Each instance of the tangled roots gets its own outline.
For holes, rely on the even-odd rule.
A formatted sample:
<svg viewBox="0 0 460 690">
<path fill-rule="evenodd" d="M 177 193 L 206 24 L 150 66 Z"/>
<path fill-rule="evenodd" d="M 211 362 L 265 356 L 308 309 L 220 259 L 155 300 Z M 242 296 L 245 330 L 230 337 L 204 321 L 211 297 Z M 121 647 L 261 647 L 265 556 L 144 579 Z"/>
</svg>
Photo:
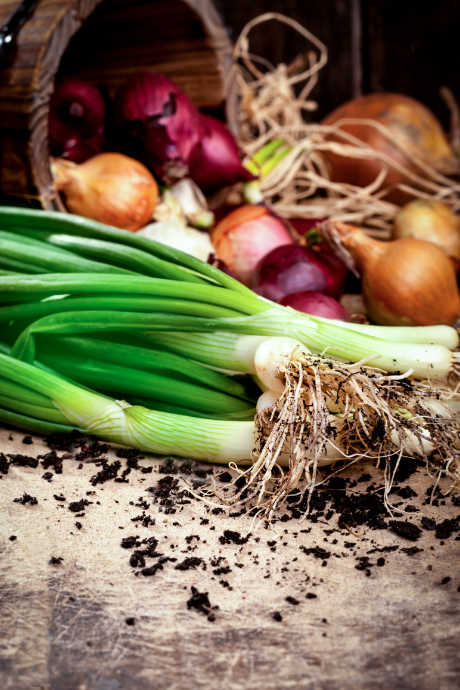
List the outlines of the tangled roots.
<svg viewBox="0 0 460 690">
<path fill-rule="evenodd" d="M 340 461 L 350 464 L 362 459 L 375 459 L 384 470 L 386 500 L 389 493 L 396 468 L 403 456 L 425 459 L 428 466 L 460 480 L 460 418 L 453 410 L 460 397 L 458 392 L 431 382 L 413 381 L 406 375 L 389 374 L 366 366 L 343 364 L 333 360 L 301 352 L 295 359 L 279 370 L 285 381 L 284 391 L 272 409 L 259 414 L 256 421 L 257 435 L 253 465 L 239 474 L 245 477 L 244 487 L 232 499 L 239 500 L 267 518 L 288 495 L 297 489 L 300 499 L 306 490 L 310 494 L 318 482 L 318 467 Z"/>
</svg>

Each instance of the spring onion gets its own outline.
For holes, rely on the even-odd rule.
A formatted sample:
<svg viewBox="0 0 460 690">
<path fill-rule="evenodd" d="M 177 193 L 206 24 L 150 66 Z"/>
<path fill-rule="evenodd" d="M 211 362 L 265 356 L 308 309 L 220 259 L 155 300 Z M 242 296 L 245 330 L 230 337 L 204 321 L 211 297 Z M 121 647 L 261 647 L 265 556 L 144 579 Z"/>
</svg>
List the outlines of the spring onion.
<svg viewBox="0 0 460 690">
<path fill-rule="evenodd" d="M 371 364 L 389 371 L 404 371 L 411 368 L 415 376 L 441 378 L 447 376 L 455 361 L 455 355 L 443 345 L 393 342 L 377 338 L 378 326 L 371 335 L 356 328 L 348 329 L 346 324 L 303 314 L 259 298 L 252 293 L 248 295 L 236 294 L 219 286 L 188 284 L 186 292 L 182 282 L 141 276 L 74 273 L 60 274 L 41 274 L 37 276 L 0 276 L 0 301 L 12 303 L 40 299 L 58 294 L 131 295 L 135 294 L 177 298 L 184 297 L 191 302 L 195 301 L 233 309 L 241 315 L 226 318 L 216 314 L 216 318 L 185 318 L 182 327 L 179 318 L 162 327 L 177 330 L 204 331 L 227 330 L 248 335 L 287 335 L 298 340 L 314 352 L 326 352 L 331 356 L 343 361 L 354 361 L 369 360 Z M 132 320 L 131 328 L 143 331 L 162 326 L 153 326 L 154 315 L 146 314 Z M 43 319 L 29 327 L 22 340 L 29 338 L 35 332 L 47 332 Z M 104 309 L 107 329 L 115 330 L 115 322 Z M 450 329 L 452 343 L 458 338 L 454 329 Z M 55 329 L 58 321 L 57 314 L 55 319 L 49 318 Z M 96 328 L 100 330 L 105 327 L 102 319 Z M 448 327 L 440 327 L 443 339 Z M 433 339 L 433 327 L 430 327 L 429 338 Z M 78 319 L 83 325 L 83 312 Z M 110 309 L 110 297 L 106 303 Z"/>
<path fill-rule="evenodd" d="M 18 385 L 26 388 L 33 386 L 34 390 L 46 396 L 67 421 L 67 427 L 77 428 L 110 441 L 130 446 L 144 451 L 162 454 L 171 454 L 211 461 L 222 462 L 233 460 L 237 462 L 249 461 L 254 443 L 254 421 L 226 421 L 180 415 L 155 411 L 135 405 L 119 402 L 75 385 L 42 369 L 0 353 L 0 376 Z M 38 425 L 42 417 L 29 415 Z M 37 405 L 37 415 L 41 412 Z M 12 413 L 19 411 L 13 407 Z"/>
<path fill-rule="evenodd" d="M 0 207 L 0 239 L 6 248 L 0 263 L 0 322 L 3 326 L 0 347 L 0 419 L 34 430 L 71 427 L 150 452 L 183 455 L 200 459 L 252 463 L 245 476 L 258 505 L 266 500 L 271 507 L 304 479 L 313 482 L 317 465 L 339 458 L 386 457 L 403 452 L 425 457 L 432 452 L 452 473 L 459 464 L 459 423 L 454 413 L 458 395 L 442 382 L 457 366 L 458 335 L 448 327 L 394 328 L 344 323 L 307 315 L 268 301 L 217 269 L 159 243 L 71 215 Z M 104 269 L 84 270 L 85 262 L 104 264 Z M 275 469 L 280 463 L 290 467 L 284 475 Z"/>
</svg>

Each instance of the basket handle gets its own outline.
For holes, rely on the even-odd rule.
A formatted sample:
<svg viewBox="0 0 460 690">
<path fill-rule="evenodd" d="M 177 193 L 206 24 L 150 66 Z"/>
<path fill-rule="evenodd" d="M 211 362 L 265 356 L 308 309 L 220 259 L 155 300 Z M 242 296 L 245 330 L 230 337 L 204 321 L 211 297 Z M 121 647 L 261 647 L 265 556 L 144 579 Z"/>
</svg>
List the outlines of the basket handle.
<svg viewBox="0 0 460 690">
<path fill-rule="evenodd" d="M 8 20 L 0 29 L 0 67 L 4 67 L 8 66 L 13 56 L 17 37 L 22 27 L 34 10 L 40 0 L 22 0 Z"/>
</svg>

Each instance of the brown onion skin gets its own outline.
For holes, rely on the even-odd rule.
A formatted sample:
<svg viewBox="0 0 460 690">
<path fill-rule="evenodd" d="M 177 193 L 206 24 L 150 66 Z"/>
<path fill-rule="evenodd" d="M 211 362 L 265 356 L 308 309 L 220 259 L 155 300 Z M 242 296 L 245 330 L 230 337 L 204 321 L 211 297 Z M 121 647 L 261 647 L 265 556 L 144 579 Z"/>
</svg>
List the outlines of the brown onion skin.
<svg viewBox="0 0 460 690">
<path fill-rule="evenodd" d="M 55 159 L 51 164 L 55 190 L 63 193 L 66 206 L 70 212 L 113 226 L 130 231 L 136 231 L 147 224 L 151 218 L 158 199 L 158 186 L 149 170 L 139 161 L 118 153 L 104 153 L 93 157 L 80 165 L 60 159 Z"/>
<path fill-rule="evenodd" d="M 412 237 L 432 242 L 442 249 L 453 259 L 460 262 L 460 219 L 449 206 L 438 200 L 417 199 L 410 202 L 401 208 L 395 217 L 392 232 L 392 238 L 397 239 L 404 237 Z"/>
<path fill-rule="evenodd" d="M 404 238 L 387 242 L 378 241 L 369 237 L 359 229 L 337 222 L 335 226 L 342 242 L 352 255 L 361 274 L 363 296 L 368 315 L 375 323 L 383 325 L 418 326 L 442 324 L 453 325 L 460 314 L 460 298 L 454 269 L 451 261 L 441 249 L 429 242 L 411 238 Z"/>
<path fill-rule="evenodd" d="M 400 141 L 404 150 L 428 163 L 438 171 L 448 174 L 458 171 L 458 165 L 440 124 L 430 110 L 416 100 L 400 94 L 386 93 L 374 93 L 362 96 L 346 103 L 329 114 L 323 121 L 323 125 L 332 125 L 342 118 L 372 119 L 385 126 Z M 328 152 L 325 152 L 332 180 L 364 187 L 374 181 L 382 168 L 382 163 L 377 160 L 354 159 Z M 372 126 L 358 122 L 339 125 L 341 130 L 363 141 L 372 148 L 387 155 L 413 172 L 418 172 L 402 149 Z M 401 183 L 409 183 L 409 179 L 397 170 L 389 167 L 383 186 L 391 188 L 384 198 L 397 204 L 406 203 L 412 197 L 407 193 L 394 187 Z"/>
</svg>

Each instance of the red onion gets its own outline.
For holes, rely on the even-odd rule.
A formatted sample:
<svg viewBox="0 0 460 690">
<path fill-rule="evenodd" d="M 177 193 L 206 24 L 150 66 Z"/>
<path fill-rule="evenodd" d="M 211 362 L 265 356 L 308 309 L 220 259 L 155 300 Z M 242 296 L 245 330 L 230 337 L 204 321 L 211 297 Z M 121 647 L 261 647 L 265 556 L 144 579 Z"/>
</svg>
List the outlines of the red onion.
<svg viewBox="0 0 460 690">
<path fill-rule="evenodd" d="M 201 116 L 206 130 L 204 136 L 193 148 L 189 161 L 189 173 L 193 180 L 205 191 L 210 191 L 242 181 L 248 181 L 256 178 L 242 165 L 239 149 L 236 141 L 229 129 L 221 121 L 209 116 Z"/>
<path fill-rule="evenodd" d="M 314 251 L 302 246 L 290 244 L 276 248 L 262 258 L 256 267 L 253 277 L 252 287 L 259 294 L 274 301 L 279 301 L 285 296 L 293 292 L 306 291 L 321 292 L 336 297 L 342 293 L 346 273 L 346 269 L 340 260 L 330 253 Z"/>
<path fill-rule="evenodd" d="M 281 219 L 273 215 L 264 206 L 246 205 L 237 208 L 219 222 L 212 232 L 211 237 L 217 257 L 225 263 L 233 274 L 242 282 L 249 285 L 255 268 L 260 259 L 273 249 L 293 241 L 287 229 Z"/>
<path fill-rule="evenodd" d="M 327 218 L 312 218 L 289 218 L 289 223 L 299 235 L 304 236 L 311 230 L 315 228 L 322 222 Z"/>
<path fill-rule="evenodd" d="M 303 312 L 322 317 L 349 321 L 349 315 L 345 308 L 335 299 L 332 297 L 316 291 L 299 291 L 285 296 L 280 301 L 281 304 Z"/>
<path fill-rule="evenodd" d="M 193 147 L 207 134 L 201 114 L 176 84 L 167 77 L 157 72 L 147 71 L 136 74 L 119 92 L 116 103 L 116 118 L 122 150 L 134 157 L 142 161 L 168 184 L 187 175 L 189 158 Z"/>
<path fill-rule="evenodd" d="M 50 151 L 52 155 L 70 160 L 79 163 L 102 151 L 104 144 L 105 103 L 98 88 L 82 80 L 75 78 L 67 78 L 58 83 L 50 100 L 49 125 Z"/>
</svg>

